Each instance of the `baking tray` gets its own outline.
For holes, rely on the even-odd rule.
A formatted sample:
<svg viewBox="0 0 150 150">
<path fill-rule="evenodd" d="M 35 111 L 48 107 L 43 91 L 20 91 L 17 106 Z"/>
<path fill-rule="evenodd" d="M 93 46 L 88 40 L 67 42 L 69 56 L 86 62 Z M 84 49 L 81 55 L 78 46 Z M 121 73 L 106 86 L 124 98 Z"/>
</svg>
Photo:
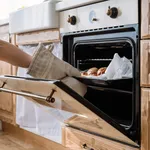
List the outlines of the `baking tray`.
<svg viewBox="0 0 150 150">
<path fill-rule="evenodd" d="M 108 80 L 96 79 L 84 77 L 73 77 L 75 78 L 81 82 L 89 86 L 103 87 L 112 88 L 126 90 L 132 90 L 133 78 L 128 78 L 118 79 Z"/>
</svg>

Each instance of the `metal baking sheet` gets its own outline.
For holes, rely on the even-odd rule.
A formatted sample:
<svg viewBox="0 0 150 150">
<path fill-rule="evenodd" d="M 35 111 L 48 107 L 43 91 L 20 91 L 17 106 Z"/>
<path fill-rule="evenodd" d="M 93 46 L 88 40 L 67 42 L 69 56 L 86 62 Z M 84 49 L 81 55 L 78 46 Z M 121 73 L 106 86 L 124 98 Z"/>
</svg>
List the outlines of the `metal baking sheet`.
<svg viewBox="0 0 150 150">
<path fill-rule="evenodd" d="M 109 88 L 107 87 L 119 89 L 130 90 L 132 89 L 133 79 L 134 78 L 126 78 L 120 79 L 108 80 L 96 79 L 84 77 L 75 77 L 76 79 L 85 84 L 90 86 L 105 87 Z"/>
</svg>

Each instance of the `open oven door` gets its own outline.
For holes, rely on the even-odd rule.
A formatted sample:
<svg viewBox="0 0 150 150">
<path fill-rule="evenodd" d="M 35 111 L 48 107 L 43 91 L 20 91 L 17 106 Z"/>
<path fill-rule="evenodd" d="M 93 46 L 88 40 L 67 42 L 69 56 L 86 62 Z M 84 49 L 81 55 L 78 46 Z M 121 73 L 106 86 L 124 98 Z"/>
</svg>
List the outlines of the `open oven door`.
<svg viewBox="0 0 150 150">
<path fill-rule="evenodd" d="M 50 113 L 52 115 L 60 121 L 69 126 L 94 134 L 108 138 L 112 140 L 118 141 L 122 143 L 130 145 L 134 147 L 139 147 L 139 146 L 132 138 L 128 132 L 111 118 L 94 106 L 88 101 L 79 95 L 74 91 L 70 88 L 58 80 L 45 80 L 30 78 L 17 77 L 9 76 L 0 76 L 0 87 L 1 85 L 0 91 L 3 92 L 7 92 L 25 96 L 28 99 L 38 104 L 44 105 L 50 107 L 55 108 L 53 112 L 52 110 Z M 70 112 L 67 119 L 64 119 L 63 113 L 67 112 L 65 111 Z M 57 104 L 60 104 L 61 102 L 61 107 Z M 55 110 L 58 109 L 58 111 Z"/>
</svg>

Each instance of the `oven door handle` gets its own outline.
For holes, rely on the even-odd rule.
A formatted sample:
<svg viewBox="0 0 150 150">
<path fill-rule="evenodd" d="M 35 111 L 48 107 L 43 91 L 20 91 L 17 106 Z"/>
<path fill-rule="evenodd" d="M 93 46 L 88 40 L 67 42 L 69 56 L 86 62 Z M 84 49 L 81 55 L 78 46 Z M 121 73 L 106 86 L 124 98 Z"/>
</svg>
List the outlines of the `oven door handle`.
<svg viewBox="0 0 150 150">
<path fill-rule="evenodd" d="M 54 103 L 55 101 L 56 100 L 52 97 L 55 91 L 53 89 L 49 96 L 43 96 L 30 93 L 26 92 L 21 92 L 14 90 L 12 90 L 4 88 L 1 87 L 0 90 L 0 92 L 4 92 L 18 95 L 27 97 L 35 99 L 40 99 L 45 101 L 49 103 Z"/>
</svg>

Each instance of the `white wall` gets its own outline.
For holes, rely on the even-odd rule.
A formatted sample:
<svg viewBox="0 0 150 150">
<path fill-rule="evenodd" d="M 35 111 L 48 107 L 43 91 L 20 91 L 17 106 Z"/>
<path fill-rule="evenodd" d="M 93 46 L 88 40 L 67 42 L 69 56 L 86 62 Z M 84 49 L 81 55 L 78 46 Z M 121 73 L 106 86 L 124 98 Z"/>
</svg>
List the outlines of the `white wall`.
<svg viewBox="0 0 150 150">
<path fill-rule="evenodd" d="M 36 4 L 37 4 L 44 1 L 45 0 L 0 0 L 0 5 L 1 3 L 0 8 L 0 19 L 4 19 L 8 17 L 10 12 L 11 12 L 20 8 L 27 7 L 25 6 L 30 6 Z"/>
</svg>

